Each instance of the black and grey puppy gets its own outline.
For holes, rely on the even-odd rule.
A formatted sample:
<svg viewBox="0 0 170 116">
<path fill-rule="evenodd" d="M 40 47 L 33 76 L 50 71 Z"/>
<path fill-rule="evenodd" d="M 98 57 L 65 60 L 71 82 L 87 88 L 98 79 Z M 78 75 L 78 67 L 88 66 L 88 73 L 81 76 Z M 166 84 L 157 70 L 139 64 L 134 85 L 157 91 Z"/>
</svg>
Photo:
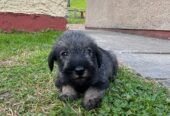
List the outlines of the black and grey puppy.
<svg viewBox="0 0 170 116">
<path fill-rule="evenodd" d="M 113 80 L 116 75 L 117 69 L 117 60 L 115 56 L 114 55 L 110 55 L 108 52 L 97 46 L 95 42 L 88 36 L 82 32 L 76 31 L 66 31 L 59 39 L 58 41 L 53 48 L 50 54 L 49 53 L 48 61 L 49 67 L 51 71 L 53 70 L 54 62 L 56 61 L 58 65 L 58 71 L 57 75 L 55 79 L 55 83 L 56 87 L 60 90 L 60 93 L 59 98 L 62 100 L 71 99 L 75 99 L 81 94 L 85 95 L 84 96 L 83 103 L 84 108 L 89 109 L 95 108 L 100 103 L 101 99 L 103 96 L 106 89 L 108 88 L 109 84 L 109 80 Z"/>
</svg>

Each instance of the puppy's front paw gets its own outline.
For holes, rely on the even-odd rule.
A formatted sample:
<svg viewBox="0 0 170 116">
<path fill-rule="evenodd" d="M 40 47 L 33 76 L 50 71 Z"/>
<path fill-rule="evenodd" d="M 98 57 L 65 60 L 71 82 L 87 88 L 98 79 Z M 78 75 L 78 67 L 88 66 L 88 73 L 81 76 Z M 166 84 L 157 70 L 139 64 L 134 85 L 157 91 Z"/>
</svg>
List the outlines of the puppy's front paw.
<svg viewBox="0 0 170 116">
<path fill-rule="evenodd" d="M 67 86 L 63 86 L 61 92 L 59 96 L 59 99 L 64 101 L 67 100 L 73 100 L 77 99 L 78 96 L 77 93 L 72 86 L 66 85 Z"/>
<path fill-rule="evenodd" d="M 59 99 L 63 101 L 72 100 L 73 100 L 77 99 L 77 95 L 72 95 L 62 94 L 62 92 L 59 96 Z"/>
<path fill-rule="evenodd" d="M 90 110 L 98 106 L 101 100 L 101 98 L 91 98 L 93 99 L 88 99 L 84 100 L 83 105 L 84 108 L 88 110 Z"/>
<path fill-rule="evenodd" d="M 104 90 L 100 90 L 92 87 L 90 88 L 86 91 L 83 102 L 83 104 L 82 104 L 85 109 L 90 110 L 98 106 L 104 94 Z"/>
</svg>

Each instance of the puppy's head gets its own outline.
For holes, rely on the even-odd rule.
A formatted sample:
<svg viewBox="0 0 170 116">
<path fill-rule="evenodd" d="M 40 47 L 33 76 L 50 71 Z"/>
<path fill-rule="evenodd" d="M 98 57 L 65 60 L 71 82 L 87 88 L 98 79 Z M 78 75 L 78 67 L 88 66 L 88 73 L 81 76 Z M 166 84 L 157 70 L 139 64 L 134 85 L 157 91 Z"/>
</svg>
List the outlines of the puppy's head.
<svg viewBox="0 0 170 116">
<path fill-rule="evenodd" d="M 91 38 L 85 35 L 84 33 L 76 31 L 66 31 L 59 39 L 57 43 L 53 48 L 50 54 L 49 53 L 48 61 L 49 67 L 51 71 L 53 70 L 54 62 L 56 61 L 58 65 L 59 71 L 66 77 L 70 79 L 68 80 L 80 81 L 84 81 L 88 79 L 93 77 L 93 76 L 96 72 L 96 70 L 100 67 L 101 63 L 101 57 L 100 50 L 97 46 L 91 39 Z"/>
</svg>

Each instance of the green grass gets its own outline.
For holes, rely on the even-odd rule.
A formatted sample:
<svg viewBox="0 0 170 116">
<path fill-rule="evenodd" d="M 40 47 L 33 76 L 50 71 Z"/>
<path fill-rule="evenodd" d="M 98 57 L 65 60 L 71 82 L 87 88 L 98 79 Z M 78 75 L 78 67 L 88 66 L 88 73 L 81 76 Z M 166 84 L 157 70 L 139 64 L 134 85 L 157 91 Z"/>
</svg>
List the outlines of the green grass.
<svg viewBox="0 0 170 116">
<path fill-rule="evenodd" d="M 86 9 L 86 0 L 70 0 L 70 4 L 71 8 L 84 9 Z"/>
<path fill-rule="evenodd" d="M 115 83 L 111 83 L 109 88 L 106 93 L 100 106 L 93 110 L 89 111 L 85 111 L 81 106 L 81 99 L 74 101 L 69 101 L 65 103 L 57 99 L 58 94 L 54 85 L 53 78 L 56 72 L 50 73 L 47 64 L 47 60 L 48 54 L 51 48 L 53 43 L 55 42 L 55 38 L 59 36 L 62 32 L 49 31 L 44 32 L 30 33 L 20 33 L 18 32 L 6 34 L 7 33 L 0 33 L 0 115 L 36 115 L 43 116 L 48 115 L 55 116 L 73 116 L 77 115 L 84 116 L 108 116 L 112 115 L 117 116 L 123 115 L 136 116 L 136 115 L 143 116 L 166 116 L 170 115 L 170 100 L 168 91 L 163 87 L 153 81 L 145 80 L 138 76 L 128 69 L 122 68 L 119 69 L 117 79 Z"/>
<path fill-rule="evenodd" d="M 77 13 L 77 17 L 75 19 L 74 14 L 74 12 L 73 11 L 69 11 L 68 14 L 68 19 L 67 17 L 68 24 L 84 24 L 85 23 L 85 19 L 80 17 L 80 13 Z"/>
<path fill-rule="evenodd" d="M 68 14 L 68 18 L 67 19 L 69 24 L 83 24 L 85 21 L 85 19 L 80 17 L 80 13 L 77 13 L 77 17 L 75 19 L 74 16 L 74 12 L 73 11 L 69 11 Z M 76 9 L 83 10 L 81 9 L 85 10 L 86 8 L 86 0 L 70 0 L 70 8 L 68 9 Z"/>
</svg>

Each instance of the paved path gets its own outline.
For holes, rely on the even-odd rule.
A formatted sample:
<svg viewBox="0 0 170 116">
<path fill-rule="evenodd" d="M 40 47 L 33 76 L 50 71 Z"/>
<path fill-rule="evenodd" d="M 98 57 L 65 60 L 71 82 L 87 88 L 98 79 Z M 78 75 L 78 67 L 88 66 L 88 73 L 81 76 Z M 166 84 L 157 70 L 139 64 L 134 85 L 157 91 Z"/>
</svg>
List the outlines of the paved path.
<svg viewBox="0 0 170 116">
<path fill-rule="evenodd" d="M 110 51 L 116 53 L 117 56 L 120 63 L 135 71 L 144 77 L 153 79 L 161 83 L 169 88 L 170 88 L 170 40 L 166 40 L 153 38 L 146 37 L 119 33 L 106 31 L 102 31 L 82 30 L 84 31 L 90 36 L 94 38 L 94 39 L 98 44 L 100 46 L 105 49 Z"/>
</svg>

